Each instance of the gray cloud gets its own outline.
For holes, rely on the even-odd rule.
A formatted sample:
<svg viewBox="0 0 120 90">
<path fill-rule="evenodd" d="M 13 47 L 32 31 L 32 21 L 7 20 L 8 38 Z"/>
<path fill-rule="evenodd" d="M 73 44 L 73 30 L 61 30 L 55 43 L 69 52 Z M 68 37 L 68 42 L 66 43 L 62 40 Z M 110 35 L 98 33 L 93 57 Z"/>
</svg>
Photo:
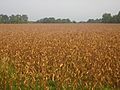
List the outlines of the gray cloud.
<svg viewBox="0 0 120 90">
<path fill-rule="evenodd" d="M 0 0 L 0 13 L 11 15 L 12 14 L 27 14 L 29 16 L 30 20 L 34 20 L 45 17 L 49 17 L 64 18 L 70 18 L 70 19 L 79 21 L 80 20 L 87 20 L 89 18 L 97 18 L 101 17 L 103 13 L 108 12 L 108 13 L 117 14 L 120 9 L 120 0 Z"/>
</svg>

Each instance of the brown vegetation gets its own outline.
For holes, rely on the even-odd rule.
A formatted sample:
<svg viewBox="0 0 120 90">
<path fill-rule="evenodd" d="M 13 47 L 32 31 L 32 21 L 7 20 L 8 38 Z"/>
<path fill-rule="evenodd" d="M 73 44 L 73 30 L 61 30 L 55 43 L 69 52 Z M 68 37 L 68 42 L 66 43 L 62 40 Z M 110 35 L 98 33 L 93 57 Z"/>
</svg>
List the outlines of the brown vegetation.
<svg viewBox="0 0 120 90">
<path fill-rule="evenodd" d="M 73 89 L 77 88 L 80 83 L 82 84 L 81 88 L 85 87 L 88 88 L 100 88 L 108 85 L 113 88 L 120 88 L 120 24 L 26 24 L 10 25 L 12 24 L 7 25 L 1 24 L 0 27 L 0 70 L 1 68 L 0 75 L 0 85 L 4 85 L 1 87 L 5 89 L 8 82 L 12 89 L 13 81 L 18 81 L 14 83 L 19 86 L 21 81 L 23 81 L 23 84 L 27 87 L 29 82 L 32 89 L 38 79 L 38 83 L 42 85 L 44 89 L 48 89 L 47 81 L 50 80 L 57 82 L 57 90 L 61 88 L 65 88 L 65 86 L 72 86 L 72 90 Z"/>
</svg>

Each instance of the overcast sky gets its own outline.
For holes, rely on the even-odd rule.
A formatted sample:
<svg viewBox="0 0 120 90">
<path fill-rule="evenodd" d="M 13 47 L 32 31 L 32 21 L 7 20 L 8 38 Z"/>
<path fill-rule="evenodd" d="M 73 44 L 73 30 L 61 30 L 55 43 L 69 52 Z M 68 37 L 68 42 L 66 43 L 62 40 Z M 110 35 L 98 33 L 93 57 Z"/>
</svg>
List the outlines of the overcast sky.
<svg viewBox="0 0 120 90">
<path fill-rule="evenodd" d="M 9 15 L 14 14 L 27 14 L 29 18 L 29 20 L 35 20 L 46 17 L 64 18 L 70 18 L 72 20 L 81 21 L 86 20 L 90 18 L 99 18 L 101 17 L 103 13 L 108 12 L 108 13 L 117 14 L 120 9 L 120 0 L 0 0 L 0 14 L 5 14 Z"/>
</svg>

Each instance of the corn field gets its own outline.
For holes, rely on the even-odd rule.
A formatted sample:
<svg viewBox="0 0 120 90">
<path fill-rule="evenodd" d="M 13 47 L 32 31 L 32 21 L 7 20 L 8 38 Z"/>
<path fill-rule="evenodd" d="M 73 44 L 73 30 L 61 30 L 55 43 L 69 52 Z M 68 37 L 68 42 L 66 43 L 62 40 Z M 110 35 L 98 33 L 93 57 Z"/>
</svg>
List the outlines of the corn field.
<svg viewBox="0 0 120 90">
<path fill-rule="evenodd" d="M 0 27 L 0 90 L 119 90 L 120 88 L 120 24 L 13 24 L 15 25 L 9 24 L 1 24 Z"/>
</svg>

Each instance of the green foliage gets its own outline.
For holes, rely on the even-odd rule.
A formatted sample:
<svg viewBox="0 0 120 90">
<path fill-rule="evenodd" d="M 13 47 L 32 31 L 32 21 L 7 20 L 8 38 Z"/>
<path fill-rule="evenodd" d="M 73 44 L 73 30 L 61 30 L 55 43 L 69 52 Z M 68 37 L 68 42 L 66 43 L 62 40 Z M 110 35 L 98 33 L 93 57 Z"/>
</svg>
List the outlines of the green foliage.
<svg viewBox="0 0 120 90">
<path fill-rule="evenodd" d="M 22 15 L 16 14 L 18 15 L 12 15 L 10 16 L 1 14 L 0 17 L 0 23 L 11 23 L 15 24 L 20 23 L 28 23 L 28 16 L 26 15 Z M 101 19 L 90 19 L 86 22 L 91 23 L 120 23 L 120 10 L 117 15 L 110 16 L 112 15 L 109 13 L 105 13 L 103 14 Z M 56 19 L 53 17 L 45 17 L 47 18 L 43 18 L 41 19 L 36 21 L 35 23 L 76 23 L 76 21 L 71 21 L 68 17 L 67 19 L 63 19 L 59 18 L 60 19 Z M 30 22 L 33 23 L 33 21 Z"/>
<path fill-rule="evenodd" d="M 102 18 L 102 22 L 107 23 L 112 22 L 112 18 L 111 14 L 104 13 L 106 14 L 103 14 Z"/>
<path fill-rule="evenodd" d="M 10 86 L 8 81 L 7 80 L 6 86 L 6 90 L 10 90 Z"/>
<path fill-rule="evenodd" d="M 1 14 L 0 17 L 0 23 L 9 23 L 9 17 L 6 15 Z"/>
<path fill-rule="evenodd" d="M 21 90 L 25 90 L 26 86 L 25 88 L 24 81 L 22 79 L 20 82 L 20 88 Z"/>
<path fill-rule="evenodd" d="M 55 19 L 54 17 L 50 17 L 48 18 L 44 18 L 36 21 L 36 23 L 71 23 L 71 20 L 67 19 Z"/>
<path fill-rule="evenodd" d="M 112 88 L 108 85 L 106 86 L 105 86 L 101 89 L 104 90 L 112 90 Z"/>
<path fill-rule="evenodd" d="M 57 90 L 57 82 L 54 81 L 50 79 L 49 78 L 48 83 L 49 90 Z"/>
<path fill-rule="evenodd" d="M 91 23 L 102 23 L 100 22 L 105 23 L 120 23 L 120 10 L 119 13 L 116 15 L 111 16 L 111 14 L 110 13 L 106 13 L 102 15 L 102 19 L 96 19 L 94 20 L 95 19 L 90 19 L 86 22 Z"/>
<path fill-rule="evenodd" d="M 20 14 L 16 15 L 13 15 L 9 16 L 1 14 L 0 17 L 0 23 L 27 23 L 28 22 L 28 18 L 27 15 L 18 15 Z"/>
<path fill-rule="evenodd" d="M 100 19 L 94 19 L 96 20 L 92 19 L 90 19 L 86 22 L 91 23 L 99 23 L 103 21 Z"/>
<path fill-rule="evenodd" d="M 111 16 L 111 14 L 107 13 L 105 13 L 102 17 L 102 22 L 105 23 L 120 23 L 120 12 L 116 15 Z"/>
<path fill-rule="evenodd" d="M 13 84 L 12 90 L 18 90 L 18 88 L 16 84 L 16 79 L 15 81 L 14 79 Z"/>
</svg>

